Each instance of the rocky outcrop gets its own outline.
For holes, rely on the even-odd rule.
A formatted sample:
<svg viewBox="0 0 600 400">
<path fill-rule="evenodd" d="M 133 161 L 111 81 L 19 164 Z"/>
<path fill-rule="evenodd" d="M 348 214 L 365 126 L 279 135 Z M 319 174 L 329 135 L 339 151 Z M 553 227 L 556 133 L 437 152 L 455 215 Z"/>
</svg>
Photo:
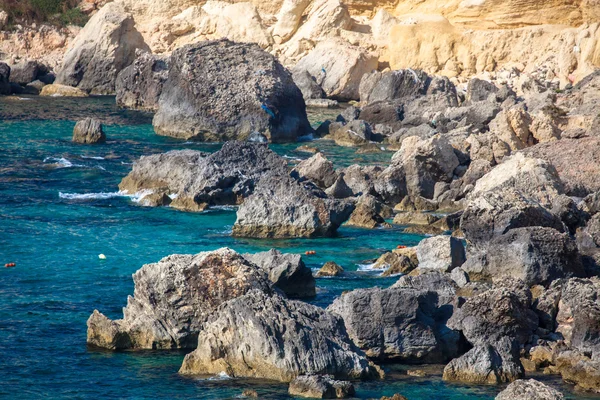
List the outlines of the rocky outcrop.
<svg viewBox="0 0 600 400">
<path fill-rule="evenodd" d="M 147 111 L 156 111 L 164 83 L 167 80 L 169 59 L 166 57 L 157 56 L 146 52 L 137 51 L 137 57 L 134 62 L 119 73 L 116 80 L 116 102 L 119 107 Z"/>
<path fill-rule="evenodd" d="M 316 375 L 302 375 L 290 382 L 288 393 L 293 396 L 302 397 L 327 399 L 346 398 L 353 396 L 355 392 L 354 386 L 350 382 L 344 381 L 337 381 L 330 378 L 331 377 Z"/>
<path fill-rule="evenodd" d="M 232 205 L 239 204 L 253 192 L 254 188 L 265 175 L 273 173 L 287 174 L 287 161 L 273 152 L 265 144 L 260 144 L 234 141 L 225 143 L 220 150 L 209 155 L 197 151 L 187 150 L 170 151 L 166 153 L 142 157 L 134 163 L 132 170 L 122 181 L 119 186 L 120 190 L 134 193 L 144 190 L 177 195 L 175 199 L 181 204 L 185 202 L 208 205 Z"/>
<path fill-rule="evenodd" d="M 271 296 L 256 290 L 248 293 L 244 296 L 225 303 L 208 319 L 199 335 L 197 349 L 185 357 L 180 373 L 185 375 L 226 373 L 233 377 L 250 377 L 289 382 L 301 375 L 331 375 L 336 379 L 353 379 L 375 377 L 376 373 L 365 357 L 364 353 L 351 342 L 340 318 L 317 307 L 303 302 L 285 299 L 279 296 Z"/>
<path fill-rule="evenodd" d="M 329 277 L 338 276 L 344 273 L 344 269 L 336 263 L 331 261 L 329 261 L 324 264 L 319 270 L 316 275 L 318 277 Z"/>
<path fill-rule="evenodd" d="M 135 29 L 135 22 L 132 16 L 128 14 L 120 3 L 115 2 L 108 4 L 95 14 L 73 41 L 64 57 L 62 67 L 57 76 L 56 83 L 76 87 L 96 95 L 115 94 L 115 83 L 119 72 L 134 62 L 136 50 L 140 49 L 146 51 L 150 50 L 144 41 L 143 36 Z"/>
<path fill-rule="evenodd" d="M 111 321 L 96 310 L 88 320 L 87 342 L 91 345 L 114 350 L 131 348 L 138 349 L 196 348 L 199 331 L 206 318 L 221 304 L 228 300 L 241 296 L 252 289 L 257 289 L 271 294 L 270 283 L 266 275 L 261 269 L 230 249 L 225 248 L 210 252 L 205 252 L 194 255 L 172 255 L 164 258 L 157 263 L 145 265 L 133 275 L 135 288 L 133 297 L 129 297 L 127 306 L 123 309 L 124 319 Z"/>
<path fill-rule="evenodd" d="M 222 141 L 234 139 L 246 139 L 254 132 L 260 132 L 273 142 L 293 142 L 298 137 L 312 132 L 307 116 L 301 92 L 294 83 L 291 76 L 274 57 L 253 44 L 236 43 L 226 40 L 216 40 L 189 45 L 175 51 L 171 56 L 168 78 L 164 84 L 157 111 L 153 123 L 156 133 L 177 138 L 210 141 Z"/>
<path fill-rule="evenodd" d="M 331 161 L 330 161 L 319 152 L 313 156 L 306 160 L 301 161 L 294 169 L 299 175 L 312 181 L 318 186 L 323 189 L 329 188 L 337 179 L 337 174 Z"/>
<path fill-rule="evenodd" d="M 512 383 L 505 389 L 501 393 L 496 396 L 495 400 L 564 400 L 564 395 L 555 389 L 543 383 L 530 378 L 529 380 L 518 380 Z"/>
<path fill-rule="evenodd" d="M 233 235 L 240 237 L 271 238 L 280 238 L 333 236 L 340 225 L 347 220 L 354 208 L 350 202 L 328 198 L 324 192 L 309 183 L 300 183 L 287 175 L 279 176 L 270 174 L 267 178 L 261 179 L 251 196 L 242 203 L 237 212 L 237 219 L 233 228 Z"/>
<path fill-rule="evenodd" d="M 369 194 L 363 194 L 356 202 L 355 208 L 346 224 L 350 226 L 372 229 L 379 227 L 391 227 L 385 220 L 385 218 L 390 218 L 393 213 L 392 209 L 378 201 L 375 197 Z"/>
<path fill-rule="evenodd" d="M 453 296 L 431 291 L 396 287 L 388 289 L 357 289 L 343 294 L 335 300 L 328 310 L 342 317 L 351 339 L 372 358 L 383 360 L 394 360 L 402 362 L 437 363 L 451 359 L 459 354 L 461 348 L 460 335 L 446 326 L 446 321 L 451 317 L 453 310 Z"/>
<path fill-rule="evenodd" d="M 301 256 L 297 254 L 285 254 L 275 249 L 254 254 L 243 254 L 246 259 L 262 268 L 267 274 L 276 287 L 282 290 L 287 296 L 294 297 L 312 297 L 316 295 L 315 282 L 311 269 L 306 266 L 302 260 Z"/>
<path fill-rule="evenodd" d="M 0 95 L 11 95 L 10 79 L 11 69 L 9 65 L 5 63 L 1 62 L 0 63 Z"/>
<path fill-rule="evenodd" d="M 461 266 L 465 261 L 465 250 L 463 245 L 460 240 L 450 236 L 442 235 L 421 240 L 416 250 L 418 261 L 418 266 L 419 270 L 433 270 L 445 272 L 449 272 L 456 268 Z"/>
<path fill-rule="evenodd" d="M 87 93 L 81 89 L 59 84 L 50 84 L 44 86 L 40 92 L 40 96 L 53 97 L 88 97 Z"/>
<path fill-rule="evenodd" d="M 25 86 L 32 82 L 36 81 L 40 77 L 47 74 L 49 72 L 48 67 L 34 60 L 28 60 L 11 66 L 10 77 L 10 82 L 12 82 L 22 86 Z"/>
<path fill-rule="evenodd" d="M 73 133 L 73 142 L 84 144 L 98 144 L 106 142 L 106 136 L 103 130 L 101 123 L 97 120 L 90 118 L 85 119 L 77 122 L 74 128 Z"/>
</svg>

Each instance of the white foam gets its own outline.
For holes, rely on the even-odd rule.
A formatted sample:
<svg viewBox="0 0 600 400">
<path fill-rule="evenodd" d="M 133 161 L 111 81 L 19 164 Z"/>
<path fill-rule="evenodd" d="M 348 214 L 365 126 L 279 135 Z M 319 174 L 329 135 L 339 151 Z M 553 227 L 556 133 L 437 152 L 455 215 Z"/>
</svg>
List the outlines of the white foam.
<svg viewBox="0 0 600 400">
<path fill-rule="evenodd" d="M 384 271 L 388 268 L 385 268 L 385 266 L 382 268 L 373 268 L 375 264 L 376 263 L 372 263 L 368 264 L 357 264 L 357 270 L 360 271 Z"/>
<path fill-rule="evenodd" d="M 105 159 L 104 157 L 96 156 L 80 156 L 84 159 L 102 160 L 106 160 Z"/>
<path fill-rule="evenodd" d="M 59 192 L 59 198 L 70 200 L 98 200 L 109 199 L 119 197 L 126 197 L 130 198 L 133 202 L 138 202 L 145 196 L 153 192 L 150 190 L 144 190 L 134 194 L 130 194 L 125 191 L 111 192 L 87 193 L 67 193 Z"/>
<path fill-rule="evenodd" d="M 197 378 L 198 381 L 221 381 L 233 379 L 225 372 L 223 371 L 214 376 L 206 378 Z"/>
<path fill-rule="evenodd" d="M 58 168 L 63 168 L 80 167 L 84 167 L 83 165 L 77 164 L 72 163 L 71 161 L 63 157 L 47 157 L 42 161 L 45 163 L 49 163 L 57 165 Z"/>
</svg>

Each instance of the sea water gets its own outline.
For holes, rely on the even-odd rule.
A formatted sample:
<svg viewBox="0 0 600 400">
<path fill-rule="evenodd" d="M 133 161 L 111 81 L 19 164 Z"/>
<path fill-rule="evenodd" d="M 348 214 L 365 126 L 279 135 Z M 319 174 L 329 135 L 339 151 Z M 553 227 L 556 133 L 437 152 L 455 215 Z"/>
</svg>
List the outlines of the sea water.
<svg viewBox="0 0 600 400">
<path fill-rule="evenodd" d="M 235 218 L 235 208 L 222 208 L 200 213 L 185 213 L 166 208 L 149 208 L 136 204 L 136 197 L 119 193 L 118 184 L 140 156 L 184 148 L 213 152 L 221 145 L 179 141 L 154 135 L 150 115 L 117 110 L 113 98 L 67 99 L 29 98 L 23 100 L 13 97 L 0 100 L 0 397 L 11 399 L 57 398 L 84 399 L 116 398 L 137 399 L 222 399 L 238 397 L 245 388 L 255 389 L 262 398 L 287 399 L 287 385 L 276 382 L 230 378 L 223 374 L 202 379 L 181 377 L 177 372 L 185 354 L 179 351 L 136 351 L 112 352 L 89 349 L 86 345 L 86 320 L 95 308 L 112 319 L 122 318 L 122 308 L 133 291 L 132 274 L 143 265 L 175 253 L 195 253 L 227 246 L 239 252 L 256 252 L 276 248 L 284 252 L 304 254 L 308 250 L 316 251 L 315 256 L 304 256 L 305 263 L 315 271 L 327 261 L 335 261 L 349 272 L 342 277 L 317 279 L 317 296 L 311 303 L 325 307 L 345 290 L 377 286 L 388 287 L 398 278 L 380 278 L 380 272 L 364 268 L 381 254 L 400 245 L 412 246 L 418 243 L 423 236 L 403 234 L 401 228 L 366 230 L 341 226 L 338 237 L 325 239 L 263 240 L 237 239 L 230 237 Z M 399 392 L 411 399 L 493 399 L 501 388 L 489 386 L 471 386 L 448 384 L 441 381 L 441 366 L 412 366 L 385 365 L 389 375 L 385 381 L 357 383 L 357 398 L 377 398 Z M 309 145 L 318 147 L 339 167 L 357 163 L 386 165 L 392 153 L 363 155 L 325 141 L 312 141 Z M 74 121 L 87 116 L 98 117 L 104 121 L 108 142 L 102 146 L 77 145 L 71 142 Z M 297 145 L 271 145 L 273 150 L 294 162 L 311 155 L 296 151 Z M 335 115 L 337 111 L 311 112 L 311 123 Z M 428 375 L 422 378 L 406 376 L 406 368 L 427 369 Z M 554 378 L 539 377 L 575 397 L 566 386 Z M 15 268 L 3 268 L 9 262 L 17 263 Z"/>
</svg>

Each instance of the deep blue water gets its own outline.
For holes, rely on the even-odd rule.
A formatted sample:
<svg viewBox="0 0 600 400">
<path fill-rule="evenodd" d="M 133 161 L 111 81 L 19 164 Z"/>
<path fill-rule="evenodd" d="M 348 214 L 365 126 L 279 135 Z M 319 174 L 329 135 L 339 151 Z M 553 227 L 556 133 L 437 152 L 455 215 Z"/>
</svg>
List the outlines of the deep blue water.
<svg viewBox="0 0 600 400">
<path fill-rule="evenodd" d="M 192 379 L 180 377 L 177 372 L 184 355 L 180 352 L 106 352 L 89 350 L 86 346 L 86 320 L 95 307 L 111 318 L 121 318 L 127 295 L 133 292 L 132 274 L 144 264 L 174 253 L 195 253 L 227 246 L 241 252 L 256 252 L 275 247 L 286 252 L 302 253 L 314 249 L 318 254 L 304 258 L 307 264 L 316 270 L 326 261 L 334 260 L 350 272 L 343 278 L 318 279 L 317 305 L 326 306 L 344 290 L 362 287 L 388 286 L 396 280 L 358 271 L 360 265 L 399 245 L 415 245 L 422 237 L 403 234 L 400 229 L 384 230 L 365 230 L 342 227 L 337 238 L 308 240 L 245 240 L 231 238 L 230 231 L 235 219 L 235 210 L 225 209 L 196 214 L 178 212 L 170 209 L 141 207 L 129 198 L 117 195 L 117 185 L 138 156 L 182 148 L 214 151 L 220 146 L 186 143 L 154 135 L 147 115 L 117 110 L 111 98 L 73 100 L 57 99 L 38 99 L 18 101 L 11 97 L 0 102 L 0 397 L 14 399 L 49 398 L 92 398 L 165 399 L 182 398 L 219 399 L 237 397 L 244 388 L 253 388 L 264 398 L 288 398 L 286 384 L 238 379 Z M 431 374 L 424 378 L 406 377 L 401 366 L 385 366 L 390 370 L 385 382 L 358 383 L 357 398 L 377 398 L 399 392 L 411 399 L 493 399 L 500 387 L 467 387 L 442 383 L 440 366 L 430 368 Z M 96 146 L 77 145 L 70 142 L 74 120 L 89 115 L 105 119 L 108 144 Z M 316 145 L 339 166 L 360 162 L 387 162 L 391 154 L 361 155 L 324 141 L 315 141 L 310 145 Z M 271 148 L 293 161 L 310 155 L 294 151 L 298 145 L 279 145 Z M 17 263 L 17 268 L 3 268 L 8 261 Z M 570 388 L 550 378 L 565 392 Z M 313 122 L 327 116 L 312 114 Z M 106 254 L 107 260 L 98 260 L 99 253 Z"/>
</svg>

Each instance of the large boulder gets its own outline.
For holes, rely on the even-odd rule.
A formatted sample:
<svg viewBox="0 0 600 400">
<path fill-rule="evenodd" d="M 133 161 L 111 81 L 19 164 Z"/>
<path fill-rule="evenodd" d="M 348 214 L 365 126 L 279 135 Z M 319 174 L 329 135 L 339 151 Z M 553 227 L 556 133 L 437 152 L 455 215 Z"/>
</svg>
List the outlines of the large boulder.
<svg viewBox="0 0 600 400">
<path fill-rule="evenodd" d="M 150 51 L 142 36 L 136 29 L 133 17 L 127 13 L 120 3 L 114 2 L 106 5 L 93 16 L 72 42 L 63 59 L 62 67 L 57 76 L 56 83 L 76 87 L 93 94 L 101 95 L 114 94 L 117 75 L 126 67 L 133 63 L 136 57 L 136 49 Z"/>
<path fill-rule="evenodd" d="M 88 93 L 78 88 L 70 86 L 58 84 L 48 84 L 43 87 L 39 95 L 43 97 L 88 97 Z"/>
<path fill-rule="evenodd" d="M 360 83 L 360 101 L 364 104 L 372 103 L 380 101 L 400 100 L 426 94 L 431 79 L 425 72 L 418 70 L 416 71 L 407 69 L 382 72 L 374 71 L 363 76 Z"/>
<path fill-rule="evenodd" d="M 194 255 L 171 255 L 156 263 L 145 265 L 133 275 L 135 288 L 133 297 L 129 296 L 127 306 L 123 309 L 124 319 L 112 321 L 95 310 L 88 320 L 87 342 L 91 345 L 109 349 L 149 349 L 196 348 L 199 330 L 206 319 L 223 302 L 241 296 L 252 289 L 258 289 L 271 294 L 270 281 L 261 269 L 230 249 L 224 248 L 211 252 L 205 252 Z"/>
<path fill-rule="evenodd" d="M 454 295 L 446 293 L 408 288 L 395 287 L 388 289 L 359 289 L 344 293 L 327 309 L 343 318 L 350 337 L 369 357 L 381 360 L 392 360 L 411 363 L 438 363 L 450 360 L 460 354 L 460 335 L 446 326 L 446 321 L 452 316 Z"/>
<path fill-rule="evenodd" d="M 48 68 L 44 65 L 34 60 L 27 60 L 11 66 L 10 81 L 18 84 L 24 86 L 35 81 L 40 76 L 48 73 Z"/>
<path fill-rule="evenodd" d="M 251 194 L 258 182 L 264 175 L 274 173 L 287 174 L 287 161 L 273 152 L 264 144 L 233 141 L 224 144 L 220 150 L 209 155 L 194 150 L 180 150 L 149 156 L 144 156 L 134 163 L 132 170 L 122 181 L 119 186 L 120 190 L 135 193 L 143 190 L 147 191 L 164 192 L 177 195 L 175 200 L 181 204 L 190 203 L 213 205 L 234 205 L 240 203 Z"/>
<path fill-rule="evenodd" d="M 251 196 L 242 203 L 237 212 L 237 219 L 233 227 L 233 235 L 240 237 L 271 238 L 282 238 L 331 236 L 335 234 L 339 226 L 348 219 L 354 207 L 350 202 L 328 198 L 326 194 L 315 186 L 308 182 L 299 182 L 287 175 L 269 175 L 268 178 L 261 179 Z"/>
<path fill-rule="evenodd" d="M 0 95 L 10 95 L 11 93 L 10 79 L 11 69 L 9 65 L 3 62 L 0 62 Z"/>
<path fill-rule="evenodd" d="M 74 128 L 73 133 L 73 142 L 84 144 L 95 144 L 104 143 L 106 140 L 106 136 L 103 130 L 101 123 L 97 120 L 90 118 L 85 119 L 77 122 Z"/>
<path fill-rule="evenodd" d="M 299 73 L 306 70 L 321 87 L 327 97 L 344 101 L 359 99 L 359 86 L 363 75 L 377 68 L 378 62 L 377 56 L 358 47 L 353 46 L 343 39 L 337 38 L 331 38 L 321 42 L 306 56 L 299 61 L 294 68 L 294 73 Z"/>
<path fill-rule="evenodd" d="M 564 395 L 555 389 L 543 383 L 533 379 L 527 380 L 518 380 L 512 383 L 505 389 L 501 393 L 496 396 L 495 400 L 564 400 Z"/>
<path fill-rule="evenodd" d="M 233 377 L 250 377 L 289 382 L 301 375 L 318 374 L 332 375 L 335 379 L 353 379 L 375 377 L 375 370 L 370 365 L 364 353 L 352 343 L 346 332 L 343 322 L 340 318 L 318 307 L 299 301 L 287 300 L 279 296 L 271 296 L 256 289 L 239 298 L 226 302 L 208 319 L 199 335 L 197 349 L 185 357 L 180 372 L 185 375 L 214 374 L 224 372 Z"/>
<path fill-rule="evenodd" d="M 344 381 L 336 381 L 327 376 L 315 375 L 304 375 L 298 377 L 291 382 L 289 386 L 288 393 L 293 396 L 301 397 L 331 399 L 342 398 L 347 398 L 355 394 L 354 386 L 350 382 Z"/>
<path fill-rule="evenodd" d="M 302 94 L 294 82 L 291 75 L 275 58 L 255 44 L 235 43 L 228 40 L 215 40 L 188 45 L 174 51 L 171 56 L 168 78 L 164 84 L 157 111 L 153 123 L 156 133 L 177 138 L 210 141 L 222 141 L 234 139 L 246 139 L 254 132 L 260 132 L 273 142 L 293 142 L 298 137 L 312 132 L 307 116 Z"/>
<path fill-rule="evenodd" d="M 168 75 L 168 66 L 169 60 L 167 57 L 157 56 L 147 52 L 138 51 L 137 57 L 133 63 L 124 69 L 118 74 L 116 82 L 116 102 L 119 107 L 148 111 L 156 111 L 164 83 L 167 79 Z"/>
<path fill-rule="evenodd" d="M 337 174 L 331 161 L 330 161 L 319 152 L 308 159 L 301 161 L 294 169 L 300 176 L 311 180 L 318 186 L 323 189 L 330 187 L 337 179 Z"/>
<path fill-rule="evenodd" d="M 252 254 L 244 254 L 245 258 L 262 268 L 268 275 L 270 280 L 287 295 L 291 297 L 312 297 L 316 295 L 315 280 L 312 274 L 312 270 L 305 265 L 300 255 L 296 254 L 284 254 L 274 248 L 268 251 Z"/>
<path fill-rule="evenodd" d="M 564 186 L 564 190 L 567 195 L 582 197 L 600 190 L 600 141 L 600 137 L 595 136 L 593 137 L 586 137 L 579 139 L 566 139 L 538 144 L 523 151 L 525 155 L 542 159 L 552 164 L 556 171 L 560 180 Z"/>
<path fill-rule="evenodd" d="M 444 235 L 440 235 L 429 238 L 423 239 L 417 247 L 418 266 L 419 270 L 435 270 L 445 272 L 449 272 L 456 268 L 461 266 L 465 261 L 465 248 L 460 240 L 451 236 Z"/>
</svg>

